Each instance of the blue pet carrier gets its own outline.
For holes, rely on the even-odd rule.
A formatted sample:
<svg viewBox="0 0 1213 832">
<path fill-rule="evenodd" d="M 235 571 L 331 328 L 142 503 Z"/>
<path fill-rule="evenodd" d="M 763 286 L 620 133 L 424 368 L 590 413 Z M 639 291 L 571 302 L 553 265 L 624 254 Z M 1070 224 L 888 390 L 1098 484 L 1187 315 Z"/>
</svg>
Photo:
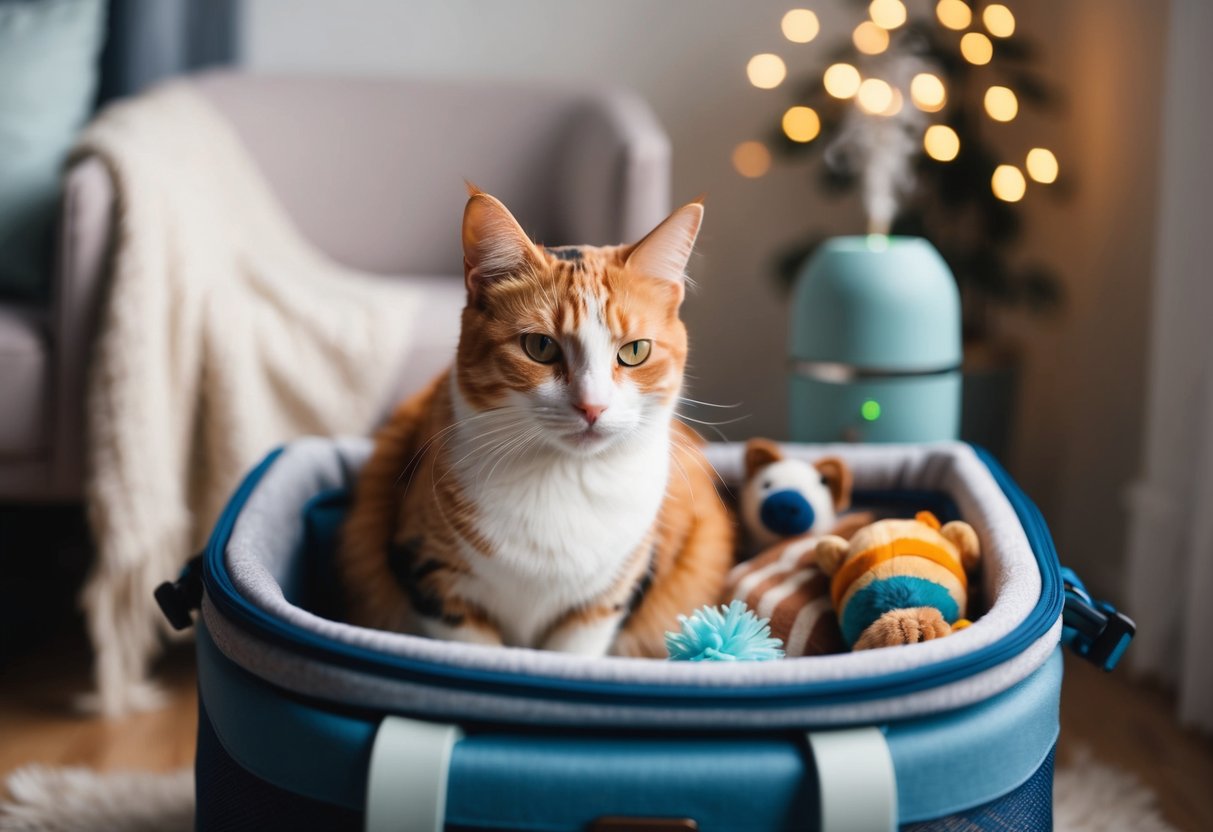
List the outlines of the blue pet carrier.
<svg viewBox="0 0 1213 832">
<path fill-rule="evenodd" d="M 971 626 L 946 638 L 901 648 L 757 663 L 698 664 L 615 658 L 594 659 L 539 651 L 443 642 L 342 624 L 334 614 L 334 542 L 356 473 L 371 451 L 369 441 L 306 439 L 273 453 L 248 475 L 219 521 L 204 556 L 157 594 L 174 625 L 187 626 L 200 605 L 196 621 L 200 698 L 197 761 L 197 829 L 548 830 L 701 829 L 722 830 L 1048 829 L 1062 667 L 1060 641 L 1110 669 L 1131 638 L 1132 622 L 1086 595 L 1076 578 L 1061 570 L 1043 518 L 1002 469 L 984 453 L 956 443 L 909 446 L 786 446 L 793 456 L 840 455 L 855 471 L 856 502 L 907 513 L 922 507 L 972 523 L 983 542 L 982 590 L 988 611 Z M 742 476 L 742 447 L 724 444 L 709 447 L 710 458 L 727 481 Z"/>
</svg>

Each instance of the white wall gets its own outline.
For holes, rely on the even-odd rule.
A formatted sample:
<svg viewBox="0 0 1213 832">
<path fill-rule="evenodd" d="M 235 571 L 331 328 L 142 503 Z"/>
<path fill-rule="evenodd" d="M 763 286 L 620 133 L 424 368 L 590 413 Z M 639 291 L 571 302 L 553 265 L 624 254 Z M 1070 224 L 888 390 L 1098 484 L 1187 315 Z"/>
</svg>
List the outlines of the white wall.
<svg viewBox="0 0 1213 832">
<path fill-rule="evenodd" d="M 1180 720 L 1213 733 L 1213 671 L 1206 637 L 1213 628 L 1213 515 L 1213 350 L 1210 346 L 1209 325 L 1213 312 L 1213 285 L 1208 264 L 1208 242 L 1213 236 L 1213 215 L 1207 203 L 1213 190 L 1213 167 L 1207 158 L 1213 143 L 1213 102 L 1207 86 L 1213 75 L 1213 53 L 1207 48 L 1213 33 L 1213 6 L 1205 0 L 1173 0 L 1167 59 L 1159 201 L 1154 298 L 1149 357 L 1150 377 L 1147 429 L 1140 479 L 1133 491 L 1130 560 L 1125 589 L 1140 630 L 1131 653 L 1134 668 L 1178 685 Z"/>
<path fill-rule="evenodd" d="M 740 402 L 749 419 L 724 429 L 735 437 L 785 434 L 784 307 L 771 276 L 772 254 L 810 229 L 855 233 L 864 227 L 856 204 L 823 203 L 804 168 L 779 165 L 762 180 L 744 180 L 731 170 L 728 154 L 738 141 L 765 136 L 789 101 L 787 90 L 758 91 L 745 82 L 744 65 L 753 53 L 774 50 L 786 58 L 793 76 L 820 68 L 824 49 L 848 32 L 860 10 L 843 0 L 609 0 L 597 2 L 434 0 L 404 3 L 391 0 L 246 0 L 245 55 L 252 69 L 530 79 L 548 83 L 609 83 L 633 87 L 649 101 L 674 140 L 674 198 L 687 199 L 706 192 L 709 210 L 693 275 L 701 286 L 685 310 L 692 338 L 692 396 L 722 403 Z M 1013 469 L 1045 510 L 1065 559 L 1085 569 L 1099 591 L 1116 589 L 1124 538 L 1123 488 L 1135 473 L 1139 459 L 1158 146 L 1157 131 L 1166 3 L 1134 0 L 1019 0 L 1010 4 L 1040 49 L 1039 71 L 1065 89 L 1067 102 L 1061 113 L 1023 116 L 1003 132 L 1009 152 L 1039 142 L 1056 149 L 1073 197 L 1058 202 L 1030 192 L 1023 256 L 1048 261 L 1062 272 L 1069 296 L 1068 308 L 1057 320 L 1024 324 L 1029 346 Z M 778 33 L 781 14 L 794 5 L 810 5 L 822 18 L 823 32 L 812 45 L 791 45 Z"/>
<path fill-rule="evenodd" d="M 1032 327 L 1013 469 L 1026 489 L 1040 503 L 1052 527 L 1063 561 L 1080 570 L 1093 590 L 1119 599 L 1127 533 L 1126 489 L 1138 472 L 1142 443 L 1160 146 L 1159 141 L 1168 3 L 1133 0 L 1087 0 L 1064 2 L 1013 3 L 1026 30 L 1039 34 L 1044 70 L 1064 88 L 1064 105 L 1055 116 L 1017 119 L 1016 127 L 1056 146 L 1072 197 L 1031 201 L 1024 256 L 1050 261 L 1064 276 L 1068 303 L 1057 320 Z"/>
</svg>

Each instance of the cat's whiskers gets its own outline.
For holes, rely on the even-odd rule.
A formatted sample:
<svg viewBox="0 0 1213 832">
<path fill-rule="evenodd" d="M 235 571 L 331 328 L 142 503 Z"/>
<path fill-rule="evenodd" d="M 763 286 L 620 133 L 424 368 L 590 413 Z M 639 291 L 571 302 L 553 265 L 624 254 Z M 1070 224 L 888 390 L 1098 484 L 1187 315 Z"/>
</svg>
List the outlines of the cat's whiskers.
<svg viewBox="0 0 1213 832">
<path fill-rule="evenodd" d="M 741 407 L 741 403 L 725 404 L 720 404 L 696 400 L 683 396 L 677 396 L 678 400 L 686 404 L 727 409 Z"/>
<path fill-rule="evenodd" d="M 672 436 L 672 441 L 681 449 L 687 451 L 687 454 L 701 471 L 709 480 L 713 480 L 718 487 L 712 489 L 722 506 L 726 505 L 719 492 L 722 488 L 731 499 L 736 499 L 729 485 L 710 461 L 702 453 L 700 448 L 695 444 L 679 436 Z"/>
<path fill-rule="evenodd" d="M 692 496 L 692 506 L 694 509 L 695 503 L 695 491 L 692 485 L 688 474 L 685 468 L 675 454 L 671 454 L 670 457 L 672 463 L 676 466 L 686 485 L 688 490 Z"/>
<path fill-rule="evenodd" d="M 493 475 L 500 463 L 516 449 L 521 450 L 529 446 L 533 440 L 538 438 L 542 433 L 542 428 L 532 426 L 530 430 L 504 443 L 502 447 L 496 454 L 496 460 L 486 477 L 481 482 L 486 488 L 491 481 Z"/>
<path fill-rule="evenodd" d="M 516 420 L 484 434 L 480 434 L 475 438 L 480 439 L 490 434 L 513 428 L 525 423 L 525 414 L 523 409 L 512 405 L 507 405 L 479 413 L 459 421 L 452 428 L 470 422 L 477 416 L 500 416 L 513 411 L 518 411 Z M 451 521 L 443 501 L 438 496 L 438 487 L 448 474 L 458 466 L 448 464 L 440 477 L 434 477 L 439 466 L 437 462 L 431 469 L 431 492 L 434 499 L 432 505 L 436 508 L 443 523 L 457 535 L 459 535 Z M 439 461 L 443 451 L 457 434 L 444 430 L 447 435 L 436 451 Z M 488 439 L 480 444 L 467 455 L 473 453 L 496 440 Z"/>
<path fill-rule="evenodd" d="M 720 429 L 719 425 L 726 425 L 736 421 L 740 421 L 740 419 L 717 423 L 707 422 L 691 418 L 679 413 L 675 413 L 673 417 L 694 429 L 694 425 L 699 425 L 708 428 L 722 441 L 728 441 L 728 437 Z"/>
<path fill-rule="evenodd" d="M 475 444 L 466 454 L 456 461 L 445 466 L 444 477 L 452 470 L 459 469 L 466 460 L 484 450 L 488 446 L 500 440 L 490 438 L 505 431 L 512 431 L 527 423 L 527 419 L 522 416 L 510 422 L 479 433 L 468 442 L 469 445 Z M 449 444 L 449 439 L 443 447 Z"/>
<path fill-rule="evenodd" d="M 472 421 L 500 414 L 501 411 L 510 409 L 515 406 L 508 405 L 503 407 L 477 413 L 454 421 L 449 425 L 438 431 L 425 442 L 412 456 L 395 480 L 394 485 L 398 485 L 405 472 L 412 470 L 414 474 L 418 464 L 425 453 L 436 441 Z M 405 491 L 411 483 L 412 475 L 406 484 Z"/>
</svg>

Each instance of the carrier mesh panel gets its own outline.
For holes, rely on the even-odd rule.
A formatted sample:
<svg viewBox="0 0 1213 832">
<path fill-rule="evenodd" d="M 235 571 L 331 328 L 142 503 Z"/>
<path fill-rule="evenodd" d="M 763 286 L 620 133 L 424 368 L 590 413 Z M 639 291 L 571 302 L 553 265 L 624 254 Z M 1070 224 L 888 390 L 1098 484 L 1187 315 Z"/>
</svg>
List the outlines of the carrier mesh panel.
<svg viewBox="0 0 1213 832">
<path fill-rule="evenodd" d="M 316 801 L 278 788 L 249 773 L 228 755 L 215 733 L 204 708 L 200 702 L 198 740 L 195 770 L 197 802 L 195 825 L 196 832 L 276 832 L 280 830 L 322 830 L 336 832 L 359 832 L 362 828 L 362 813 Z"/>
<path fill-rule="evenodd" d="M 905 825 L 901 827 L 902 832 L 1045 832 L 1052 829 L 1052 802 L 1055 748 L 1033 776 L 1018 788 L 1001 798 L 974 809 L 939 820 Z"/>
<path fill-rule="evenodd" d="M 200 704 L 197 756 L 196 761 L 196 832 L 243 832 L 275 832 L 279 830 L 323 830 L 335 832 L 357 832 L 364 825 L 362 813 L 303 797 L 266 783 L 244 769 L 228 755 L 215 733 L 204 709 Z M 1001 798 L 969 811 L 942 819 L 900 826 L 902 832 L 1044 832 L 1052 829 L 1052 799 L 1054 756 L 1052 751 L 1033 776 L 1016 790 Z M 472 827 L 447 826 L 448 832 L 474 832 Z"/>
</svg>

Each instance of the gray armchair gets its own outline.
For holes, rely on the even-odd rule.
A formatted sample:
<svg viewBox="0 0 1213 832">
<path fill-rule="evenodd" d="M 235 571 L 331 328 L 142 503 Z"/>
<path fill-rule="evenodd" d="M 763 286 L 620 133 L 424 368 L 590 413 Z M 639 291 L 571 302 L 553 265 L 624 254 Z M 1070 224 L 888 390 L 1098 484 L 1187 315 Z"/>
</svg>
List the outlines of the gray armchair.
<svg viewBox="0 0 1213 832">
<path fill-rule="evenodd" d="M 459 229 L 466 178 L 503 199 L 530 232 L 543 243 L 614 243 L 638 238 L 662 218 L 669 207 L 669 142 L 645 104 L 625 94 L 432 81 L 271 77 L 219 71 L 194 77 L 190 83 L 228 118 L 303 236 L 338 262 L 360 269 L 416 281 L 431 293 L 430 314 L 401 384 L 402 394 L 421 385 L 451 359 L 463 293 Z M 0 306 L 0 501 L 72 501 L 82 496 L 86 378 L 90 351 L 104 294 L 114 192 L 102 163 L 85 159 L 67 172 L 52 299 L 47 307 Z"/>
</svg>

